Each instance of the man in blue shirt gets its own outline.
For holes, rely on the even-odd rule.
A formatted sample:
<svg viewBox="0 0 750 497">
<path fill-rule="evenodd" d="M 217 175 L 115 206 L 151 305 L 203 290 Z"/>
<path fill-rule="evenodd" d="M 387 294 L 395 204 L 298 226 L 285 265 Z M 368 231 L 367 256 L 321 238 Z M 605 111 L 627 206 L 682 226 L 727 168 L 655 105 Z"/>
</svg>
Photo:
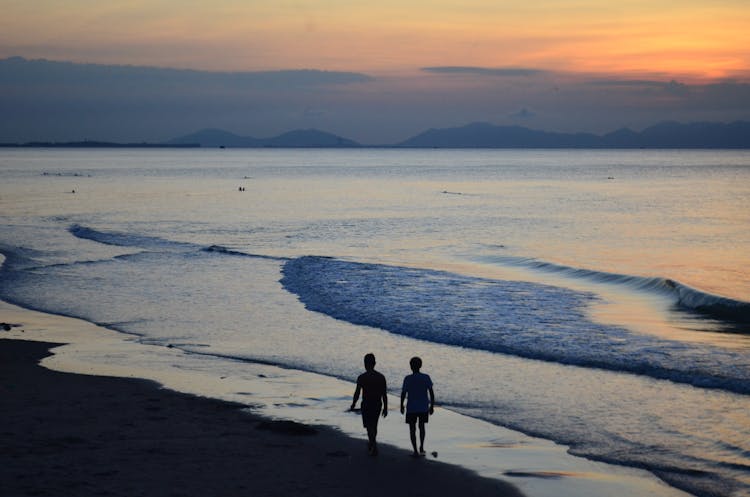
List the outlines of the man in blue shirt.
<svg viewBox="0 0 750 497">
<path fill-rule="evenodd" d="M 425 424 L 428 423 L 429 415 L 433 414 L 435 400 L 432 381 L 429 375 L 420 372 L 422 361 L 419 357 L 413 357 L 410 361 L 410 366 L 413 373 L 404 378 L 402 389 L 400 412 L 404 414 L 404 400 L 408 398 L 405 421 L 409 425 L 410 437 L 413 448 L 413 456 L 417 457 L 425 455 L 424 444 L 426 432 Z M 419 451 L 417 450 L 416 435 L 416 427 L 418 421 L 420 440 Z"/>
<path fill-rule="evenodd" d="M 385 377 L 379 372 L 374 369 L 376 363 L 374 354 L 369 353 L 364 356 L 364 364 L 366 371 L 358 377 L 355 391 L 350 409 L 353 411 L 362 391 L 362 397 L 361 412 L 363 424 L 367 431 L 368 437 L 368 450 L 370 454 L 374 456 L 378 454 L 378 449 L 376 440 L 378 423 L 381 412 L 384 419 L 387 415 L 388 410 L 387 403 L 387 387 Z"/>
</svg>

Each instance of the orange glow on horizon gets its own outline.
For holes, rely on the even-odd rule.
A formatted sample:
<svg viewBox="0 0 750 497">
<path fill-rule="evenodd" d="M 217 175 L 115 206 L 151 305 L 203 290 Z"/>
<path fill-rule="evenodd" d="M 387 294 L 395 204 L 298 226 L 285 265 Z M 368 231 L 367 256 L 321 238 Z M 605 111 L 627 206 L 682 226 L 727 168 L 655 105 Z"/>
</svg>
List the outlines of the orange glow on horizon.
<svg viewBox="0 0 750 497">
<path fill-rule="evenodd" d="M 256 70 L 306 68 L 368 72 L 407 71 L 429 66 L 523 67 L 570 73 L 625 74 L 655 74 L 697 80 L 745 78 L 750 74 L 750 11 L 743 0 L 667 0 L 656 5 L 644 0 L 632 0 L 611 5 L 591 0 L 542 0 L 526 5 L 486 0 L 415 0 L 409 3 L 386 0 L 376 3 L 334 0 L 322 4 L 310 1 L 248 2 L 233 0 L 188 4 L 174 0 L 114 2 L 93 5 L 85 0 L 71 0 L 63 6 L 53 0 L 38 0 L 33 7 L 23 2 L 12 2 L 0 20 L 0 58 L 13 55 L 85 62 L 151 65 L 216 70 Z"/>
</svg>

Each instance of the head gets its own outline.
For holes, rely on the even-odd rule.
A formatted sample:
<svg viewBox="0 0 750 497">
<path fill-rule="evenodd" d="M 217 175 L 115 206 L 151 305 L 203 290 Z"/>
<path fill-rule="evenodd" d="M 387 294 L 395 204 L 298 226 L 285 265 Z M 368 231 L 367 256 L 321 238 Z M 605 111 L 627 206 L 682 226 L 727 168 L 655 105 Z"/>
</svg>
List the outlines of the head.
<svg viewBox="0 0 750 497">
<path fill-rule="evenodd" d="M 410 365 L 411 369 L 414 373 L 419 372 L 422 366 L 422 362 L 421 358 L 417 357 L 413 357 L 410 361 Z"/>
<path fill-rule="evenodd" d="M 364 363 L 365 369 L 369 371 L 374 369 L 376 362 L 374 354 L 370 353 L 369 353 L 364 356 Z"/>
</svg>

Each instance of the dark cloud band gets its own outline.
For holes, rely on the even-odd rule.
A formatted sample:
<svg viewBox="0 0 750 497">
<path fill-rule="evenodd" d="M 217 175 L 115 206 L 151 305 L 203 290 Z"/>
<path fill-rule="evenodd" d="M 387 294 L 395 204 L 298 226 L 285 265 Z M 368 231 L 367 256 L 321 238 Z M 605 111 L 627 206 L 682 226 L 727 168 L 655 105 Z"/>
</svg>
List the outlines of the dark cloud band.
<svg viewBox="0 0 750 497">
<path fill-rule="evenodd" d="M 539 75 L 548 72 L 541 69 L 517 67 L 494 68 L 490 68 L 466 66 L 438 66 L 436 67 L 425 67 L 420 70 L 431 73 L 452 74 L 469 74 L 487 76 L 514 77 L 525 77 Z"/>
</svg>

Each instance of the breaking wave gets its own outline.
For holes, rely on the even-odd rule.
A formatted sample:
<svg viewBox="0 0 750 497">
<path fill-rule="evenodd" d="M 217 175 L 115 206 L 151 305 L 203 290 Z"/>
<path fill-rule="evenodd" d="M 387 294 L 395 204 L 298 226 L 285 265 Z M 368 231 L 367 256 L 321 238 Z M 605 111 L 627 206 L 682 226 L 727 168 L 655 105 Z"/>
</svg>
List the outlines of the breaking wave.
<svg viewBox="0 0 750 497">
<path fill-rule="evenodd" d="M 355 324 L 373 327 L 418 339 L 455 346 L 472 348 L 565 364 L 626 372 L 708 388 L 716 388 L 750 395 L 750 366 L 743 355 L 734 351 L 633 333 L 623 328 L 596 323 L 587 318 L 586 307 L 597 298 L 595 294 L 537 283 L 483 279 L 439 271 L 345 261 L 333 258 L 306 256 L 284 263 L 282 283 L 287 290 L 297 295 L 307 308 Z"/>
<path fill-rule="evenodd" d="M 675 306 L 683 310 L 699 313 L 710 317 L 743 324 L 750 323 L 750 303 L 704 292 L 672 279 L 659 277 L 647 277 L 619 274 L 572 267 L 534 259 L 506 256 L 500 257 L 483 257 L 479 259 L 483 262 L 497 263 L 559 274 L 566 277 L 589 280 L 598 283 L 621 285 L 637 291 L 655 293 L 670 299 Z"/>
</svg>

